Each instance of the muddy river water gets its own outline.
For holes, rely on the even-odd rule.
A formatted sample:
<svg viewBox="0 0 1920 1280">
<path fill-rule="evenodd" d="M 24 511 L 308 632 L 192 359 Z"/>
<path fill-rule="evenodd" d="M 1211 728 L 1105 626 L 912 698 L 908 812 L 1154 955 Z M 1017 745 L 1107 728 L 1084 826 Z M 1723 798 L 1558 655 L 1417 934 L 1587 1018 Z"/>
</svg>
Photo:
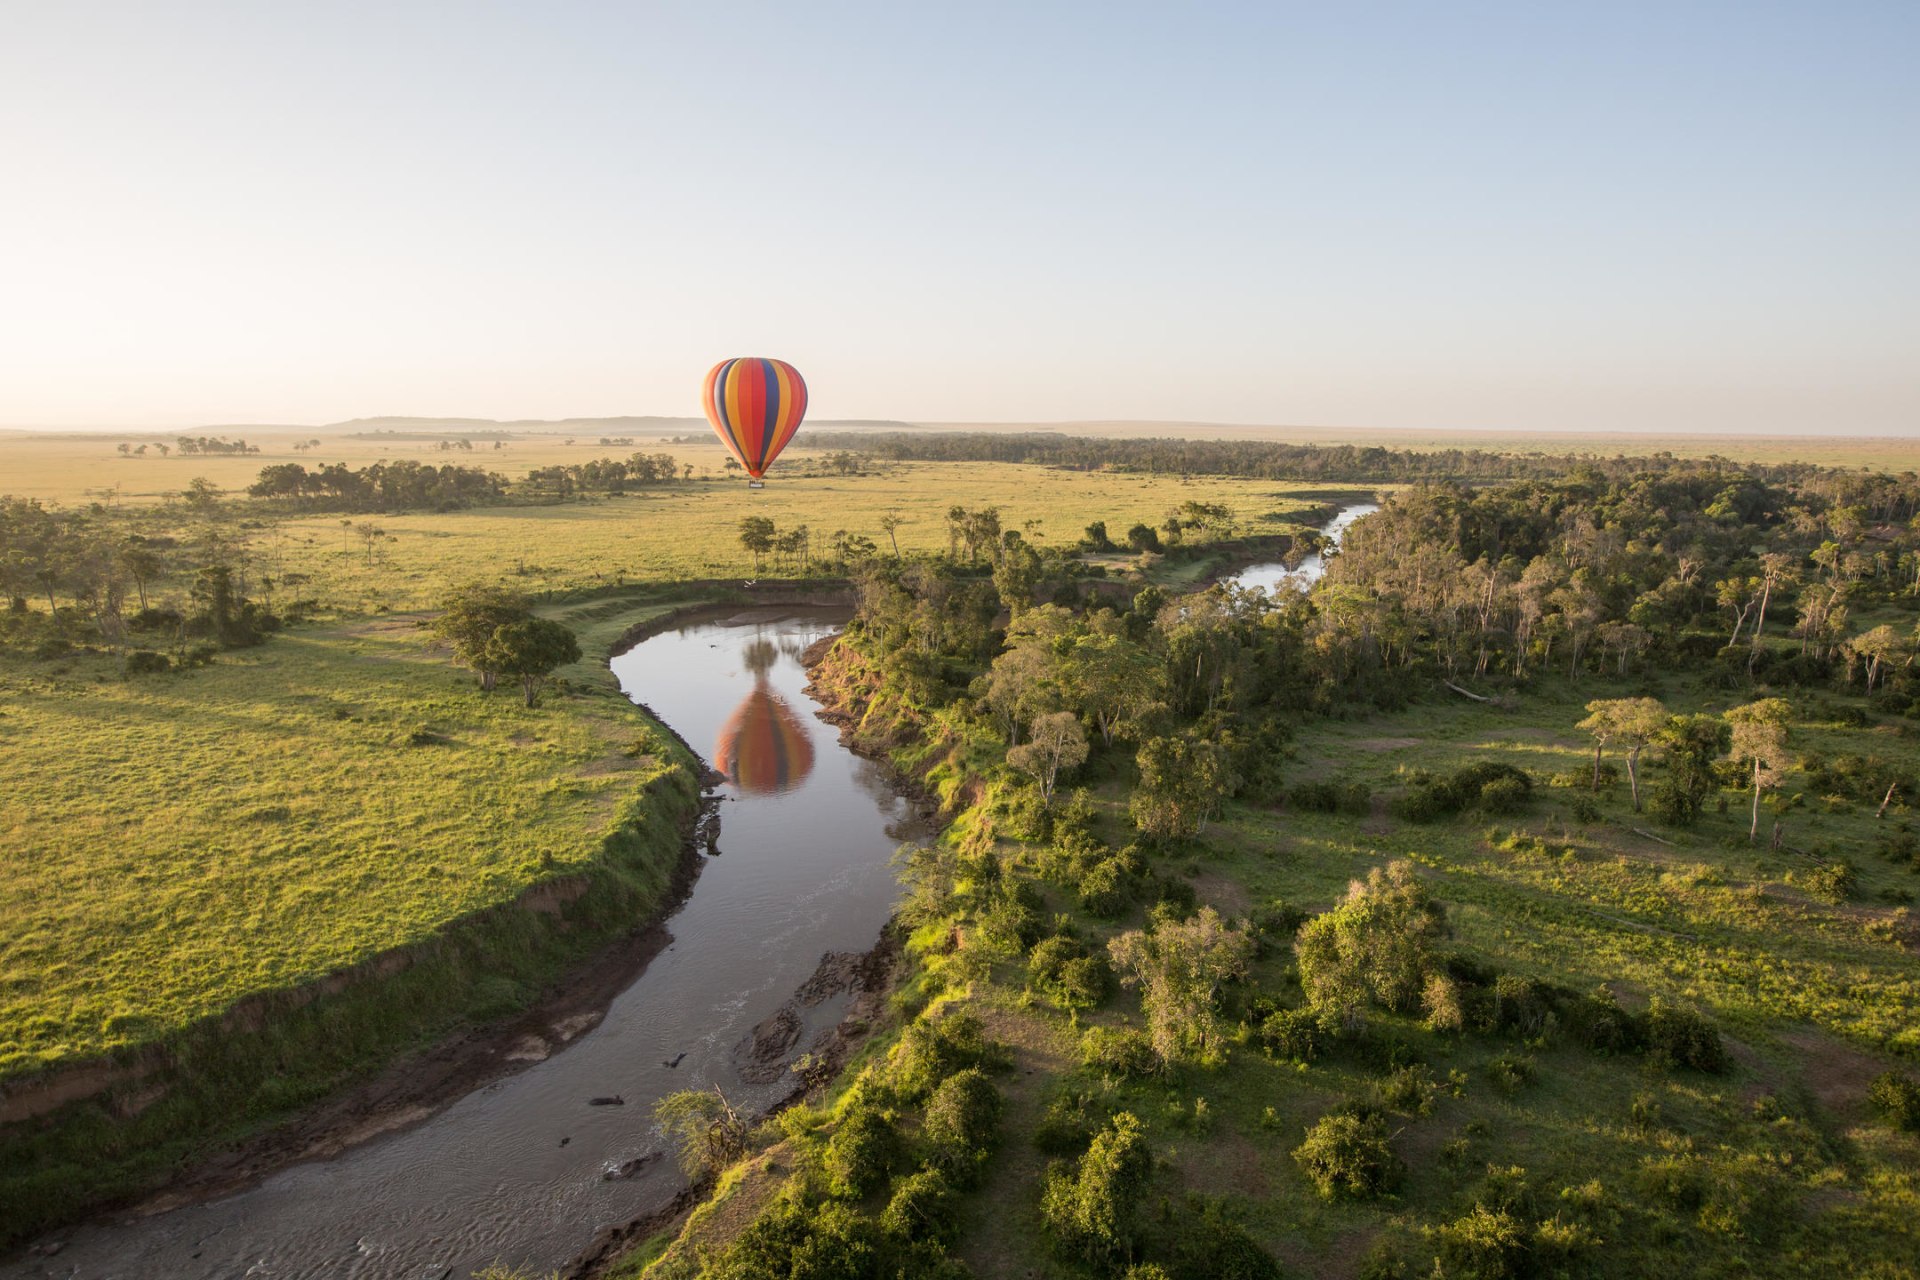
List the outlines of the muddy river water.
<svg viewBox="0 0 1920 1280">
<path fill-rule="evenodd" d="M 494 1261 L 541 1275 L 576 1258 L 602 1226 L 624 1224 L 664 1204 L 683 1184 L 650 1111 L 668 1091 L 719 1084 L 736 1104 L 759 1108 L 784 1090 L 785 1082 L 750 1084 L 739 1075 L 735 1046 L 814 974 L 824 952 L 862 952 L 873 944 L 897 897 L 890 854 L 921 832 L 912 808 L 874 765 L 849 752 L 815 715 L 800 655 L 809 644 L 837 629 L 844 614 L 779 608 L 681 627 L 647 639 L 611 661 L 622 688 L 671 726 L 721 771 L 718 854 L 706 857 L 689 898 L 667 923 L 674 940 L 611 1005 L 601 1023 L 558 1053 L 463 1098 L 419 1123 L 326 1160 L 292 1166 L 237 1194 L 163 1213 L 88 1226 L 62 1235 L 60 1252 L 0 1266 L 0 1280 L 53 1277 L 120 1280 L 344 1277 L 362 1280 L 462 1280 Z M 1307 587 L 1324 571 L 1317 551 L 1298 563 L 1252 565 L 1234 581 L 1271 590 L 1287 578 Z M 796 1052 L 840 1017 L 845 997 L 802 1008 Z M 1322 531 L 1335 547 L 1348 525 L 1377 507 L 1364 503 L 1341 511 Z"/>
<path fill-rule="evenodd" d="M 915 814 L 874 766 L 843 748 L 803 691 L 802 649 L 837 628 L 844 615 L 779 609 L 669 630 L 612 659 L 619 682 L 721 770 L 718 855 L 706 857 L 690 897 L 667 924 L 674 940 L 614 1002 L 599 1025 L 553 1056 L 467 1096 L 412 1128 L 371 1141 L 336 1158 L 293 1166 L 236 1195 L 155 1215 L 75 1229 L 57 1254 L 0 1267 L 3 1277 L 237 1278 L 262 1277 L 459 1278 L 493 1261 L 543 1274 L 575 1258 L 602 1226 L 625 1223 L 666 1202 L 683 1184 L 669 1153 L 627 1178 L 605 1175 L 666 1146 L 651 1117 L 652 1102 L 672 1090 L 719 1083 L 736 1104 L 764 1104 L 786 1083 L 749 1084 L 737 1073 L 734 1047 L 813 975 L 824 953 L 871 948 L 897 897 L 890 855 L 916 833 Z M 845 997 L 799 1009 L 805 1024 L 795 1052 L 841 1015 Z"/>
</svg>

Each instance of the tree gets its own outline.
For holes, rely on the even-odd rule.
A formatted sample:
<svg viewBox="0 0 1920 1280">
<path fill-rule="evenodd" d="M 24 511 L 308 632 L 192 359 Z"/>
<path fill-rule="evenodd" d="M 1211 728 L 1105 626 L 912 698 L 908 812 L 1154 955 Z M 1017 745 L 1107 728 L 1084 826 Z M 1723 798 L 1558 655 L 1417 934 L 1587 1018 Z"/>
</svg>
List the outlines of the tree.
<svg viewBox="0 0 1920 1280">
<path fill-rule="evenodd" d="M 1655 737 L 1661 749 L 1665 771 L 1661 783 L 1653 790 L 1653 811 L 1671 826 L 1691 826 L 1698 818 L 1706 796 L 1717 786 L 1713 771 L 1714 761 L 1728 744 L 1728 723 L 1714 715 L 1685 715 L 1672 717 Z"/>
<path fill-rule="evenodd" d="M 1141 746 L 1135 758 L 1141 778 L 1129 802 L 1129 815 L 1142 832 L 1157 840 L 1196 836 L 1233 788 L 1233 776 L 1226 753 L 1217 744 L 1190 734 L 1152 738 Z"/>
<path fill-rule="evenodd" d="M 519 594 L 500 587 L 475 583 L 463 587 L 447 600 L 442 616 L 433 623 L 433 630 L 452 644 L 455 661 L 478 672 L 484 691 L 493 691 L 499 670 L 491 664 L 487 649 L 496 631 L 502 627 L 532 617 L 527 601 Z"/>
<path fill-rule="evenodd" d="M 573 632 L 563 624 L 547 619 L 529 617 L 500 626 L 486 644 L 484 661 L 501 675 L 520 678 L 526 707 L 533 708 L 540 685 L 556 668 L 580 660 L 581 652 Z"/>
<path fill-rule="evenodd" d="M 1310 1005 L 1317 1011 L 1336 1016 L 1349 1026 L 1358 1025 L 1361 1007 L 1369 1003 L 1404 1011 L 1413 1008 L 1421 993 L 1432 944 L 1445 934 L 1444 914 L 1417 879 L 1412 864 L 1403 860 L 1372 869 L 1365 881 L 1351 881 L 1345 899 L 1332 910 L 1309 919 L 1300 929 L 1295 944 L 1300 980 Z"/>
<path fill-rule="evenodd" d="M 654 1117 L 676 1145 L 681 1166 L 689 1178 L 697 1178 L 704 1173 L 718 1172 L 745 1153 L 748 1125 L 730 1104 L 717 1085 L 708 1090 L 683 1090 L 664 1096 L 654 1107 Z"/>
<path fill-rule="evenodd" d="M 1735 762 L 1749 770 L 1752 781 L 1752 813 L 1749 838 L 1751 844 L 1757 837 L 1760 801 L 1764 790 L 1778 785 L 1790 763 L 1787 751 L 1788 724 L 1792 708 L 1784 699 L 1768 698 L 1731 709 L 1724 714 L 1731 729 L 1731 754 Z"/>
<path fill-rule="evenodd" d="M 1593 782 L 1594 789 L 1598 789 L 1602 745 L 1611 739 L 1627 745 L 1627 760 L 1634 812 L 1640 812 L 1641 802 L 1637 782 L 1637 762 L 1643 749 L 1655 740 L 1670 718 L 1668 711 L 1656 698 L 1638 697 L 1634 698 L 1596 700 L 1588 703 L 1586 709 L 1590 714 L 1577 726 L 1592 733 L 1596 741 Z"/>
<path fill-rule="evenodd" d="M 1095 723 L 1105 744 L 1110 746 L 1121 726 L 1137 725 L 1160 705 L 1165 689 L 1165 669 L 1148 649 L 1123 635 L 1089 633 L 1078 636 L 1062 661 L 1062 680 L 1072 701 Z"/>
<path fill-rule="evenodd" d="M 910 521 L 897 511 L 889 510 L 880 516 L 878 522 L 880 528 L 890 540 L 894 559 L 898 560 L 900 556 L 897 540 L 897 529 Z"/>
<path fill-rule="evenodd" d="M 1254 940 L 1244 929 L 1228 927 L 1210 905 L 1185 922 L 1162 922 L 1150 932 L 1130 931 L 1109 941 L 1109 952 L 1125 986 L 1140 986 L 1151 1041 L 1162 1064 L 1172 1065 L 1186 1060 L 1212 1066 L 1224 1058 L 1224 1040 L 1215 1014 L 1220 990 L 1226 983 L 1244 978 L 1254 953 Z"/>
<path fill-rule="evenodd" d="M 1012 748 L 1007 755 L 1009 765 L 1033 776 L 1039 785 L 1043 804 L 1050 805 L 1060 770 L 1076 768 L 1087 759 L 1089 748 L 1078 718 L 1072 711 L 1060 711 L 1040 716 L 1034 723 L 1028 742 Z"/>
<path fill-rule="evenodd" d="M 1881 624 L 1847 641 L 1848 650 L 1856 659 L 1863 658 L 1867 659 L 1866 690 L 1870 695 L 1882 667 L 1887 665 L 1907 651 L 1907 641 L 1892 625 Z"/>
<path fill-rule="evenodd" d="M 1131 1112 L 1119 1112 L 1095 1138 L 1086 1153 L 1071 1170 L 1057 1169 L 1048 1172 L 1042 1198 L 1042 1217 L 1066 1253 L 1107 1269 L 1130 1258 L 1152 1160 L 1142 1123 Z"/>
<path fill-rule="evenodd" d="M 776 527 L 773 521 L 765 517 L 751 516 L 742 519 L 739 524 L 739 540 L 742 546 L 753 554 L 753 572 L 758 576 L 762 556 L 775 547 Z"/>
</svg>

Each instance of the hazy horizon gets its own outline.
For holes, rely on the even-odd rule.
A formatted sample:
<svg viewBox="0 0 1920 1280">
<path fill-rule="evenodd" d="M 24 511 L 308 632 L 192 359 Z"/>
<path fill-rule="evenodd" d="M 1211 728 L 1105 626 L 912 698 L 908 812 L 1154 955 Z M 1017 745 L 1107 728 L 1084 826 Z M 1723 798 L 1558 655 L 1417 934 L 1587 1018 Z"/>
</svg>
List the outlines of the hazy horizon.
<svg viewBox="0 0 1920 1280">
<path fill-rule="evenodd" d="M 1911 153 L 1920 129 L 1920 7 L 1897 4 L 1333 7 L 1298 4 L 923 6 L 561 3 L 536 12 L 418 1 L 371 8 L 120 2 L 21 9 L 0 52 L 0 147 L 13 183 L 0 209 L 0 422 L 37 430 L 170 430 L 224 424 L 308 426 L 376 415 L 544 419 L 623 416 L 622 405 L 696 416 L 702 374 L 727 355 L 780 355 L 808 377 L 815 419 L 1021 424 L 1132 421 L 1335 431 L 1906 436 L 1920 434 L 1920 170 Z"/>
</svg>

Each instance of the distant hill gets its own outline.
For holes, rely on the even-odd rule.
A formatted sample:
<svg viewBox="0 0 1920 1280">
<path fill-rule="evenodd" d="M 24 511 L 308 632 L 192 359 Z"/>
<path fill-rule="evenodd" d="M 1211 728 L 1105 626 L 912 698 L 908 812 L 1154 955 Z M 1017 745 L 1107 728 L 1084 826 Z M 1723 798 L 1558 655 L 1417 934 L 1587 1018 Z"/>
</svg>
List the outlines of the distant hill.
<svg viewBox="0 0 1920 1280">
<path fill-rule="evenodd" d="M 498 420 L 474 418 L 385 416 L 356 419 L 315 428 L 320 434 L 381 435 L 418 438 L 451 435 L 491 437 L 531 434 L 654 436 L 708 429 L 704 418 L 649 415 L 547 420 Z M 911 430 L 913 424 L 889 420 L 808 420 L 808 426 L 846 430 Z"/>
</svg>

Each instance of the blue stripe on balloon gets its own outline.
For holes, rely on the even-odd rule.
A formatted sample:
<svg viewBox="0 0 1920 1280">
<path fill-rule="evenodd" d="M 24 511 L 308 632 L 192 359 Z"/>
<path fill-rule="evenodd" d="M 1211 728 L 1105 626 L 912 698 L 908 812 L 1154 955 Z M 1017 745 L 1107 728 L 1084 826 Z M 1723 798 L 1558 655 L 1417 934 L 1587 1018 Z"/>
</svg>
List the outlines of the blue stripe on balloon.
<svg viewBox="0 0 1920 1280">
<path fill-rule="evenodd" d="M 763 383 L 764 394 L 763 431 L 759 465 L 762 470 L 769 464 L 769 457 L 776 435 L 776 429 L 783 407 L 778 377 L 772 361 L 763 358 L 756 360 Z"/>
</svg>

